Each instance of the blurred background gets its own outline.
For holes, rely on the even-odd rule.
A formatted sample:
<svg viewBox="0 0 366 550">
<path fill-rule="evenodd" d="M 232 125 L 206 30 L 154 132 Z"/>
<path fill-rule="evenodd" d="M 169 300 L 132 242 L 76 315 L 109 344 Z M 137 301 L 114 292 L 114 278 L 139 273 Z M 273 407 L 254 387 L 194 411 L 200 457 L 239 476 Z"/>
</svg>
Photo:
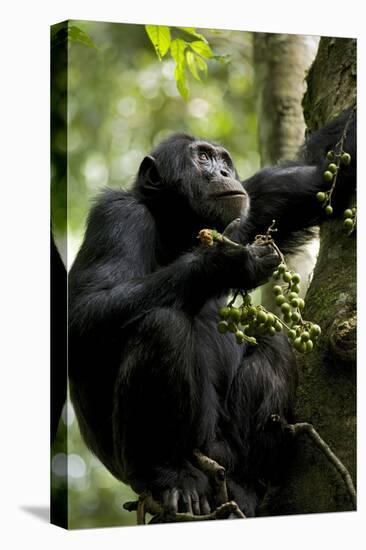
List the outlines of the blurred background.
<svg viewBox="0 0 366 550">
<path fill-rule="evenodd" d="M 189 76 L 188 85 L 191 92 L 186 102 L 178 92 L 174 75 L 174 61 L 168 56 L 160 62 L 142 24 L 134 25 L 74 21 L 70 23 L 86 33 L 91 40 L 90 44 L 74 41 L 68 43 L 68 71 L 58 75 L 59 89 L 53 92 L 52 116 L 54 121 L 60 118 L 59 132 L 54 135 L 51 171 L 52 175 L 52 222 L 54 235 L 65 264 L 70 267 L 83 238 L 87 214 L 93 199 L 104 186 L 129 188 L 143 158 L 159 142 L 171 133 L 183 131 L 221 144 L 230 151 L 241 178 L 246 178 L 255 172 L 260 166 L 257 138 L 251 32 L 196 29 L 205 36 L 215 55 L 229 56 L 229 63 L 208 59 L 208 75 L 199 82 Z M 70 528 L 77 528 L 135 524 L 135 514 L 124 511 L 122 506 L 125 501 L 135 499 L 133 492 L 114 478 L 88 450 L 81 439 L 72 406 L 68 403 L 64 408 L 52 452 L 51 472 L 54 501 L 62 507 L 68 497 L 68 519 Z M 62 119 L 67 116 L 67 140 L 64 134 Z M 66 77 L 68 95 L 63 94 Z M 67 198 L 65 194 L 66 177 L 68 187 Z M 67 153 L 67 171 L 64 163 Z"/>
</svg>

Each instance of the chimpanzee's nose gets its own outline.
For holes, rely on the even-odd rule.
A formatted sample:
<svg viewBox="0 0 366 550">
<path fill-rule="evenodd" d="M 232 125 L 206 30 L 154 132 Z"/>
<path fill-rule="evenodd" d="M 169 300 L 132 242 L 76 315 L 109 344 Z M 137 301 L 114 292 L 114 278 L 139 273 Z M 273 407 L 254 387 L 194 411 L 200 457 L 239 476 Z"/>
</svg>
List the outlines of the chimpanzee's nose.
<svg viewBox="0 0 366 550">
<path fill-rule="evenodd" d="M 225 177 L 229 177 L 229 172 L 227 170 L 223 169 L 220 170 L 221 175 Z"/>
</svg>

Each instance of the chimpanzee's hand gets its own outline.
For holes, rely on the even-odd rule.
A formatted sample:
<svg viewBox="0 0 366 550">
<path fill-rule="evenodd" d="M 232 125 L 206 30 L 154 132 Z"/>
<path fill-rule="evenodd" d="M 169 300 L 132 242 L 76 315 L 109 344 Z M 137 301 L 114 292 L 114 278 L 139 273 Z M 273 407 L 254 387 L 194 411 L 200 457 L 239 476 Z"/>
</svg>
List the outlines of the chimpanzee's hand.
<svg viewBox="0 0 366 550">
<path fill-rule="evenodd" d="M 233 248 L 228 244 L 224 244 L 220 247 L 225 256 L 226 269 L 225 270 L 229 287 L 245 290 L 249 290 L 258 287 L 266 282 L 280 262 L 278 255 L 270 245 L 250 245 Z"/>
<path fill-rule="evenodd" d="M 252 272 L 247 275 L 251 276 L 255 287 L 264 284 L 272 274 L 275 269 L 279 264 L 280 260 L 278 255 L 272 246 L 268 245 L 254 245 L 247 246 L 250 259 L 247 263 L 251 263 Z"/>
</svg>

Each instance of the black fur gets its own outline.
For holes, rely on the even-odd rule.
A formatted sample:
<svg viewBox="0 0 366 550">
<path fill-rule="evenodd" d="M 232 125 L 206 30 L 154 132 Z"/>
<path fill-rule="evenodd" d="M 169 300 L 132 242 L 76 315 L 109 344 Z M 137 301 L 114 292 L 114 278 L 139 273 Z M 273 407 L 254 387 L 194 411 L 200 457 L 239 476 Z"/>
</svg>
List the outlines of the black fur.
<svg viewBox="0 0 366 550">
<path fill-rule="evenodd" d="M 323 219 L 323 212 L 315 197 L 316 193 L 330 187 L 323 180 L 326 149 L 337 141 L 344 125 L 344 115 L 341 119 L 310 137 L 301 162 L 266 168 L 241 184 L 246 193 L 239 199 L 214 199 L 212 193 L 238 187 L 237 173 L 225 151 L 185 135 L 175 135 L 164 142 L 142 163 L 132 191 L 105 190 L 90 213 L 84 242 L 72 268 L 69 279 L 69 371 L 71 395 L 83 437 L 90 448 L 117 478 L 129 484 L 138 492 L 149 490 L 169 507 L 201 513 L 215 506 L 210 481 L 195 466 L 191 452 L 197 448 L 227 468 L 229 497 L 236 500 L 246 515 L 254 515 L 267 481 L 277 476 L 285 464 L 286 442 L 281 427 L 271 427 L 270 416 L 275 413 L 284 418 L 290 418 L 296 388 L 296 370 L 293 354 L 284 335 L 261 337 L 257 347 L 238 346 L 232 334 L 224 336 L 217 333 L 218 310 L 225 302 L 231 288 L 253 289 L 266 280 L 279 261 L 270 249 L 250 245 L 257 233 L 264 233 L 274 218 L 279 230 L 275 240 L 284 252 L 293 251 L 307 237 L 309 228 Z M 239 250 L 219 245 L 207 248 L 198 245 L 197 232 L 204 227 L 215 227 L 222 232 L 239 206 L 242 220 L 232 236 L 248 246 Z M 355 165 L 341 170 L 335 206 L 336 212 L 354 187 Z M 355 157 L 354 123 L 345 148 Z M 204 148 L 214 147 L 212 157 L 205 161 Z M 321 149 L 321 156 L 313 163 L 314 154 Z"/>
</svg>

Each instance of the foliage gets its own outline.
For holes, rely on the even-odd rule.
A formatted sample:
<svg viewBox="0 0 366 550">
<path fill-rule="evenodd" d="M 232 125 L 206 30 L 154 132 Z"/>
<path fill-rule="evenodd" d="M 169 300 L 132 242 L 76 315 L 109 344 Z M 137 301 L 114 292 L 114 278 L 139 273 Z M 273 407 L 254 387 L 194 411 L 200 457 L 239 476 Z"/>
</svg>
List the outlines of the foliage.
<svg viewBox="0 0 366 550">
<path fill-rule="evenodd" d="M 97 49 L 94 43 L 91 39 L 86 32 L 75 26 L 70 26 L 65 24 L 60 27 L 55 25 L 55 28 L 51 30 L 51 49 L 61 45 L 65 42 L 73 43 L 79 43 L 89 47 Z"/>
<path fill-rule="evenodd" d="M 202 82 L 202 75 L 207 76 L 207 63 L 206 59 L 213 59 L 225 62 L 228 62 L 228 56 L 222 55 L 214 55 L 212 50 L 206 38 L 201 34 L 197 32 L 195 28 L 187 27 L 173 27 L 146 25 L 145 29 L 155 49 L 157 55 L 160 61 L 170 51 L 172 57 L 176 63 L 175 67 L 174 76 L 177 84 L 177 88 L 182 97 L 187 101 L 189 97 L 189 92 L 186 81 L 186 70 L 187 68 L 195 79 Z M 173 38 L 175 34 L 178 38 Z"/>
<path fill-rule="evenodd" d="M 105 185 L 123 187 L 130 185 L 143 157 L 163 138 L 175 132 L 185 132 L 220 143 L 231 152 L 241 178 L 249 177 L 260 166 L 257 145 L 257 126 L 253 80 L 251 36 L 248 32 L 223 31 L 212 35 L 211 42 L 216 52 L 230 52 L 231 63 L 213 63 L 204 85 L 194 79 L 191 84 L 191 96 L 187 103 L 183 101 L 176 88 L 173 59 L 164 59 L 164 63 L 159 62 L 142 25 L 77 22 L 77 26 L 91 38 L 97 48 L 91 48 L 76 42 L 69 42 L 67 81 L 67 98 L 56 89 L 59 85 L 61 93 L 64 83 L 60 75 L 55 81 L 55 99 L 52 115 L 53 120 L 59 119 L 53 142 L 53 158 L 51 168 L 53 197 L 52 220 L 58 242 L 65 237 L 66 226 L 65 193 L 59 191 L 65 188 L 66 182 L 62 180 L 67 152 L 67 198 L 68 264 L 70 265 L 82 238 L 87 214 L 93 197 Z M 65 143 L 62 122 L 66 115 L 68 124 L 67 144 Z M 67 112 L 64 107 L 67 100 Z"/>
</svg>

